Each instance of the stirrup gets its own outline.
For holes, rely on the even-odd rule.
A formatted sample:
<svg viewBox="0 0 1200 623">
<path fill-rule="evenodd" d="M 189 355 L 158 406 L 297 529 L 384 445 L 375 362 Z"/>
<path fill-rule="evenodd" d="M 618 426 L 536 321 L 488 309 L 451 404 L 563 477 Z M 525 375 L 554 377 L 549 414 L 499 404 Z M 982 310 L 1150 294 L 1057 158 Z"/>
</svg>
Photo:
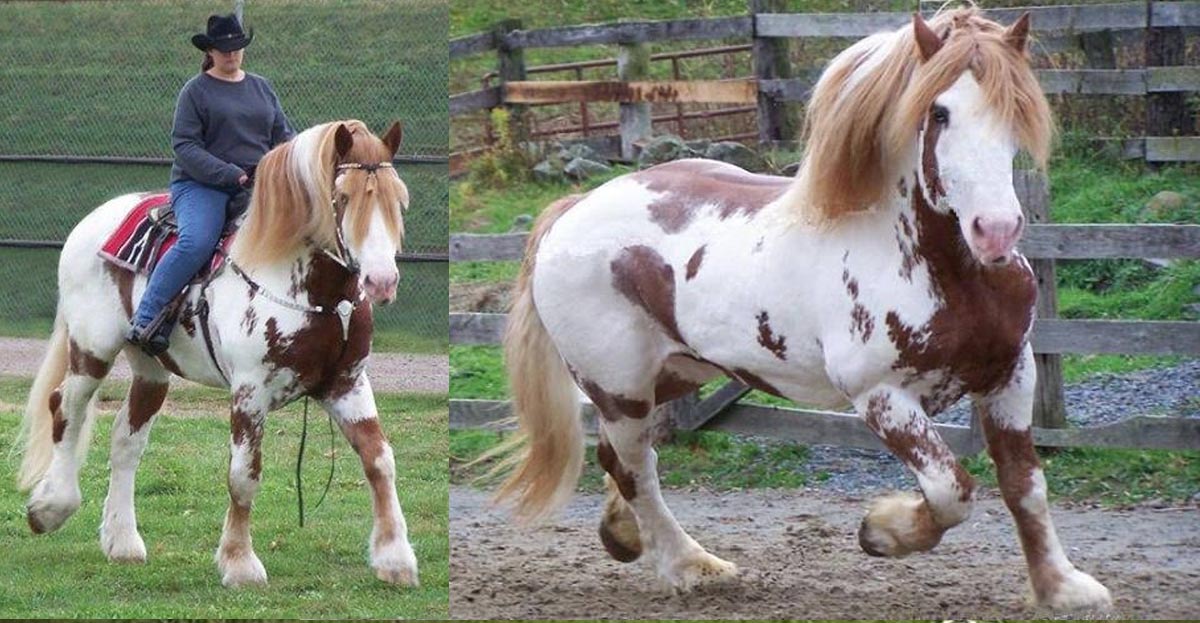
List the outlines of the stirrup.
<svg viewBox="0 0 1200 623">
<path fill-rule="evenodd" d="M 147 335 L 147 329 L 135 326 L 132 326 L 126 336 L 126 341 L 140 348 L 144 353 L 153 358 L 157 358 L 168 350 L 169 346 L 169 339 L 165 336 L 157 332 Z"/>
</svg>

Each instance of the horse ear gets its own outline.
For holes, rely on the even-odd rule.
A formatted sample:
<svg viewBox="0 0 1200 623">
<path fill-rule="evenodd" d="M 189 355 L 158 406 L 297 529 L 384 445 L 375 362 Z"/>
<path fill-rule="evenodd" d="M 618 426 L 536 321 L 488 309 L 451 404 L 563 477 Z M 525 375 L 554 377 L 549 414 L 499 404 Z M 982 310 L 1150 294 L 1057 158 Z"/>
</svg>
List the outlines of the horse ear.
<svg viewBox="0 0 1200 623">
<path fill-rule="evenodd" d="M 402 126 L 400 122 L 396 120 L 383 137 L 383 142 L 390 152 L 393 158 L 398 151 L 402 141 Z"/>
<path fill-rule="evenodd" d="M 1006 31 L 1004 37 L 1007 43 L 1019 52 L 1024 52 L 1027 44 L 1031 17 L 1030 13 L 1026 10 Z"/>
<path fill-rule="evenodd" d="M 350 150 L 353 144 L 353 139 L 351 131 L 343 124 L 339 124 L 335 132 L 335 151 L 339 159 L 344 158 Z"/>
<path fill-rule="evenodd" d="M 913 20 L 914 31 L 917 44 L 923 61 L 928 61 L 935 53 L 941 49 L 943 42 L 937 35 L 928 25 L 919 13 L 913 13 Z"/>
</svg>

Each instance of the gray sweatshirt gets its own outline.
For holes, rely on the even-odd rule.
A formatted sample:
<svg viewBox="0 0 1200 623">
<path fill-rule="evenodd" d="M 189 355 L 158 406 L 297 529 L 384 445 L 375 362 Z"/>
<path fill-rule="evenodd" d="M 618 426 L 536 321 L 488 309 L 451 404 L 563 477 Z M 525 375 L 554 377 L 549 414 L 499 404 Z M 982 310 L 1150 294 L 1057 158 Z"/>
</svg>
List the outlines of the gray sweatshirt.
<svg viewBox="0 0 1200 623">
<path fill-rule="evenodd" d="M 238 187 L 238 179 L 273 147 L 290 139 L 294 134 L 269 82 L 260 76 L 247 72 L 243 80 L 236 82 L 223 81 L 202 72 L 188 81 L 179 94 L 174 117 L 172 136 L 175 157 L 170 181 L 192 180 L 214 187 L 232 189 Z"/>
</svg>

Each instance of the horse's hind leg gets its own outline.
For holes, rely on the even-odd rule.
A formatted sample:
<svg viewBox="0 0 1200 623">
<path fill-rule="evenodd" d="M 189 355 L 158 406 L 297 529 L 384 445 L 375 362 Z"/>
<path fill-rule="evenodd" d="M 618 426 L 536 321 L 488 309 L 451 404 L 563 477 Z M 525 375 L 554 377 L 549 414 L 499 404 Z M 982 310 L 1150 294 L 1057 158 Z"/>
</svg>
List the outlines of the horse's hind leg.
<svg viewBox="0 0 1200 623">
<path fill-rule="evenodd" d="M 974 482 L 938 434 L 920 404 L 905 392 L 886 386 L 879 386 L 855 399 L 855 408 L 864 418 L 869 428 L 879 436 L 887 448 L 915 474 L 923 495 L 902 494 L 889 496 L 875 500 L 860 527 L 859 536 L 860 546 L 869 554 L 879 556 L 903 556 L 914 552 L 930 550 L 939 543 L 945 531 L 965 520 L 972 510 Z"/>
<path fill-rule="evenodd" d="M 989 451 L 996 465 L 998 482 L 1005 502 L 1013 516 L 1028 565 L 1032 595 L 1038 604 L 1056 608 L 1107 607 L 1112 603 L 1109 591 L 1089 575 L 1076 569 L 1067 558 L 1059 542 L 1049 513 L 1046 482 L 1034 447 L 1031 426 L 1035 376 L 1032 352 L 1028 347 L 1011 384 L 996 394 L 975 399 L 974 405 L 980 413 Z"/>
<path fill-rule="evenodd" d="M 105 502 L 100 532 L 101 547 L 111 562 L 144 562 L 146 558 L 145 545 L 137 529 L 134 499 L 134 484 L 136 472 L 147 443 L 152 423 L 167 394 L 169 375 L 160 363 L 131 348 L 126 351 L 133 373 L 133 377 L 128 395 L 114 422 L 111 439 L 109 492 Z"/>
<path fill-rule="evenodd" d="M 601 536 L 609 552 L 617 559 L 636 559 L 642 551 L 649 553 L 660 577 L 674 589 L 686 591 L 702 584 L 726 580 L 737 576 L 737 566 L 708 553 L 682 529 L 666 505 L 661 493 L 656 464 L 657 456 L 652 446 L 652 387 L 641 393 L 617 394 L 585 381 L 580 384 L 601 412 L 600 439 L 597 448 L 598 462 L 607 473 L 611 489 L 601 529 Z"/>
<path fill-rule="evenodd" d="M 395 487 L 395 464 L 392 449 L 379 425 L 376 406 L 369 380 L 364 374 L 357 378 L 352 388 L 341 396 L 326 398 L 322 403 L 329 414 L 333 417 L 360 458 L 367 479 L 372 491 L 374 522 L 369 544 L 370 563 L 378 578 L 386 582 L 408 586 L 418 586 L 417 562 L 408 538 L 406 522 L 400 506 Z"/>
<path fill-rule="evenodd" d="M 110 368 L 116 352 L 97 353 L 82 347 L 72 339 L 68 345 L 68 374 L 60 387 L 50 397 L 50 409 L 54 416 L 53 453 L 48 470 L 34 488 L 27 505 L 27 520 L 34 533 L 50 532 L 59 528 L 80 506 L 79 470 L 83 452 L 88 442 L 93 397 Z"/>
</svg>

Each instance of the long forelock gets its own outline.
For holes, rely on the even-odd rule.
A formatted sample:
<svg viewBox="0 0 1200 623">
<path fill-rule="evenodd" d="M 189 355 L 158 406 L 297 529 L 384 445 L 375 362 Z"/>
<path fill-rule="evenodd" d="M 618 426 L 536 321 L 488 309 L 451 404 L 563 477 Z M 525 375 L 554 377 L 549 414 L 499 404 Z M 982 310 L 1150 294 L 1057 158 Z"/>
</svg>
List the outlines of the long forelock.
<svg viewBox="0 0 1200 623">
<path fill-rule="evenodd" d="M 864 39 L 835 57 L 814 88 L 806 116 L 804 159 L 792 196 L 799 205 L 795 208 L 815 222 L 831 221 L 844 214 L 866 210 L 879 203 L 902 173 L 898 169 L 914 144 L 916 132 L 934 99 L 969 69 L 978 81 L 998 121 L 1013 129 L 1022 145 L 1042 167 L 1048 156 L 1052 127 L 1049 107 L 1026 58 L 1004 40 L 1004 27 L 983 18 L 973 7 L 944 12 L 930 21 L 930 28 L 945 40 L 942 48 L 927 62 L 922 64 L 911 25 Z"/>
<path fill-rule="evenodd" d="M 345 172 L 342 190 L 349 198 L 347 212 L 350 238 L 354 241 L 364 241 L 371 224 L 374 210 L 379 209 L 388 233 L 399 247 L 404 235 L 403 220 L 397 209 L 407 207 L 410 198 L 407 187 L 394 168 L 380 168 L 373 175 L 365 171 L 352 169 Z M 351 130 L 353 139 L 352 147 L 345 158 L 348 162 L 371 164 L 391 162 L 391 153 L 379 138 L 375 136 L 360 122 L 347 122 L 347 127 Z"/>
</svg>

